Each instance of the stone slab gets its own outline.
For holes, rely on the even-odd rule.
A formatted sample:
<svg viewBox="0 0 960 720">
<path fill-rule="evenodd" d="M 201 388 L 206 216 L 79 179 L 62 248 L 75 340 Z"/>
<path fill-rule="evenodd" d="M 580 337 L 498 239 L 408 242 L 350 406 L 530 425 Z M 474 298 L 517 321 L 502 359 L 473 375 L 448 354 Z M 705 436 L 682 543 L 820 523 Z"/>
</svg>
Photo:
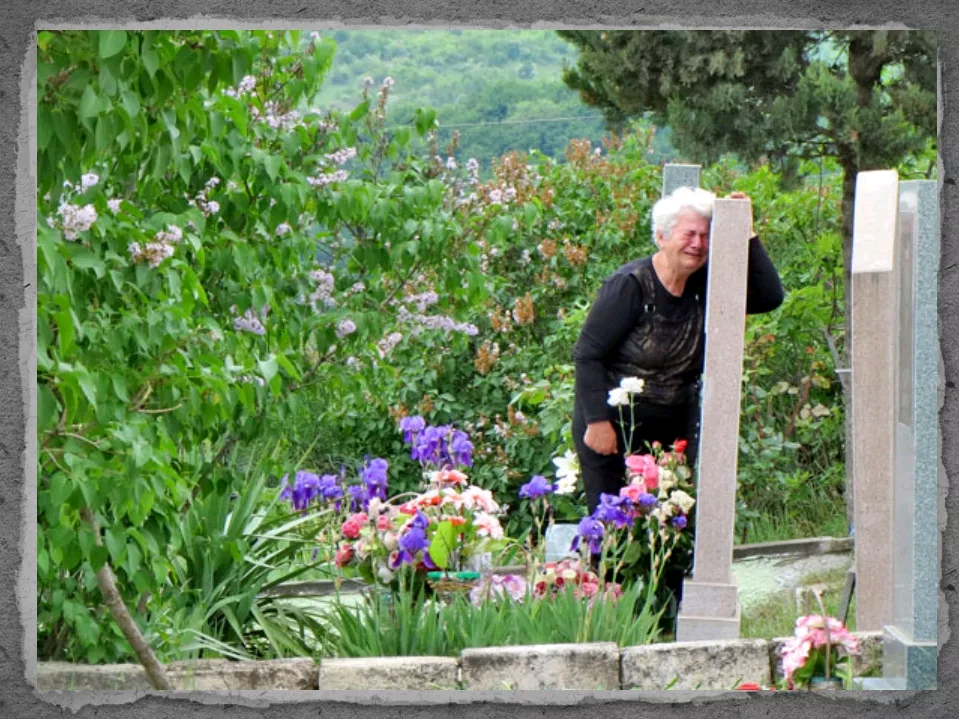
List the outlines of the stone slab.
<svg viewBox="0 0 960 720">
<path fill-rule="evenodd" d="M 854 514 L 855 518 L 855 561 L 857 608 L 856 627 L 862 631 L 879 631 L 893 620 L 893 582 L 894 548 L 893 533 L 896 408 L 897 334 L 899 307 L 899 276 L 893 271 L 898 231 L 899 194 L 897 174 L 892 171 L 871 171 L 857 174 L 851 289 L 851 353 Z"/>
<path fill-rule="evenodd" d="M 937 685 L 938 649 L 937 642 L 919 642 L 903 633 L 899 627 L 888 626 L 884 628 L 883 639 L 884 646 L 883 659 L 884 678 L 894 681 L 908 690 L 922 690 L 935 689 Z"/>
<path fill-rule="evenodd" d="M 464 649 L 460 655 L 461 674 L 464 690 L 533 690 L 616 690 L 620 688 L 620 656 L 616 643 L 586 643 L 582 644 L 560 644 Z"/>
<path fill-rule="evenodd" d="M 458 662 L 456 658 L 431 656 L 404 656 L 400 657 L 383 657 L 322 659 L 319 666 L 318 687 L 322 690 L 450 690 L 458 688 Z"/>
<path fill-rule="evenodd" d="M 570 523 L 552 523 L 545 532 L 545 562 L 555 562 L 569 556 L 578 556 L 577 552 L 572 552 L 570 548 L 577 531 L 577 525 Z"/>
<path fill-rule="evenodd" d="M 733 619 L 738 613 L 737 586 L 734 584 L 704 583 L 692 581 L 684 583 L 683 597 L 680 607 L 681 616 L 713 617 Z"/>
<path fill-rule="evenodd" d="M 771 669 L 767 641 L 761 639 L 737 641 L 684 642 L 630 647 L 621 650 L 621 675 L 622 689 L 652 691 L 668 689 L 687 690 L 732 690 L 742 683 L 757 683 L 763 688 L 771 683 Z"/>
<path fill-rule="evenodd" d="M 317 690 L 316 664 L 310 657 L 260 661 L 203 660 L 174 662 L 164 666 L 170 681 L 176 690 L 223 691 L 248 690 Z M 84 665 L 56 662 L 37 663 L 37 689 L 43 691 L 68 690 L 72 691 L 127 690 L 147 691 L 154 689 L 141 665 L 136 664 Z"/>
<path fill-rule="evenodd" d="M 670 194 L 678 187 L 686 187 L 695 188 L 699 187 L 701 166 L 694 164 L 683 164 L 669 163 L 664 165 L 662 173 L 662 196 L 666 196 Z"/>
<path fill-rule="evenodd" d="M 680 614 L 677 619 L 676 637 L 679 642 L 695 642 L 711 640 L 721 641 L 738 639 L 740 635 L 740 614 L 739 609 L 733 618 L 695 616 Z"/>
</svg>

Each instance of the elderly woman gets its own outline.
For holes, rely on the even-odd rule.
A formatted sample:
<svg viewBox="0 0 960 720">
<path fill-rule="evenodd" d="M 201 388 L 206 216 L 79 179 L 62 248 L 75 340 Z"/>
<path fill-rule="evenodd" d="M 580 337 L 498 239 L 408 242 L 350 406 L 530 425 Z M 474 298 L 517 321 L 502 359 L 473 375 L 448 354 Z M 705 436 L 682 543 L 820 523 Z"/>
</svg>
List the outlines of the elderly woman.
<svg viewBox="0 0 960 720">
<path fill-rule="evenodd" d="M 658 250 L 651 256 L 628 263 L 607 278 L 591 308 L 574 350 L 576 369 L 573 436 L 579 458 L 589 513 L 597 507 L 601 493 L 618 494 L 625 481 L 624 454 L 645 451 L 647 443 L 658 441 L 667 448 L 677 439 L 687 439 L 687 456 L 691 467 L 695 466 L 699 415 L 699 392 L 704 354 L 704 323 L 709 235 L 715 195 L 702 189 L 679 188 L 653 205 L 652 214 L 653 231 Z M 772 312 L 784 299 L 779 276 L 757 236 L 749 239 L 746 313 Z M 644 380 L 643 394 L 633 396 L 633 432 L 620 426 L 618 409 L 608 405 L 608 392 L 628 376 Z M 742 193 L 731 193 L 730 198 L 746 198 Z M 632 437 L 632 447 L 625 448 L 626 438 Z"/>
</svg>

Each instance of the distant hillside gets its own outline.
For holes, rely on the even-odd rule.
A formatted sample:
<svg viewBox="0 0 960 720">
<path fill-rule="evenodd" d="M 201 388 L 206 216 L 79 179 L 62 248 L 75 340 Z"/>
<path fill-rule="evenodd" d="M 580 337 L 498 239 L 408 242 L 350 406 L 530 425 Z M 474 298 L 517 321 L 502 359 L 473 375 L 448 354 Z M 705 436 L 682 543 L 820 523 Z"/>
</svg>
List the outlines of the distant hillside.
<svg viewBox="0 0 960 720">
<path fill-rule="evenodd" d="M 326 30 L 319 33 L 334 40 L 338 47 L 319 101 L 337 109 L 353 109 L 360 101 L 364 77 L 373 78 L 375 91 L 387 76 L 394 78 L 388 109 L 388 122 L 407 123 L 417 107 L 434 107 L 439 115 L 441 148 L 445 146 L 456 129 L 460 132 L 458 159 L 475 157 L 486 170 L 492 159 L 511 151 L 538 150 L 546 155 L 562 159 L 569 140 L 585 138 L 598 145 L 605 133 L 600 111 L 583 104 L 576 93 L 565 86 L 560 76 L 564 65 L 576 62 L 576 50 L 552 31 L 464 30 Z"/>
</svg>

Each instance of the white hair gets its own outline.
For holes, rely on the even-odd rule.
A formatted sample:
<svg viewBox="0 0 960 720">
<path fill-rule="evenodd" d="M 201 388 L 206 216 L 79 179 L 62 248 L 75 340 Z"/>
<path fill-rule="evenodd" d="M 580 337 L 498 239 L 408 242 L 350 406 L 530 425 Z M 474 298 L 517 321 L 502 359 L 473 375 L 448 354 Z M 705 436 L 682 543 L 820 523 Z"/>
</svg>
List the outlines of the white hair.
<svg viewBox="0 0 960 720">
<path fill-rule="evenodd" d="M 700 188 L 678 187 L 669 195 L 662 198 L 654 204 L 651 212 L 653 241 L 658 245 L 657 236 L 658 232 L 668 237 L 672 230 L 680 213 L 685 210 L 689 210 L 706 219 L 711 220 L 716 198 L 716 194 Z"/>
</svg>

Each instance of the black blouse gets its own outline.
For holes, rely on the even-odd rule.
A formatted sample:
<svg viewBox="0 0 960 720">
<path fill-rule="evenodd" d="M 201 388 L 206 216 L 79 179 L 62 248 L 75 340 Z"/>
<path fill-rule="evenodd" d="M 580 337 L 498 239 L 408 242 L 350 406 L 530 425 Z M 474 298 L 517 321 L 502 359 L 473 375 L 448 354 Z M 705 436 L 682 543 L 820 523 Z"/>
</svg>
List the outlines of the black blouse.
<svg viewBox="0 0 960 720">
<path fill-rule="evenodd" d="M 615 411 L 607 404 L 608 392 L 624 377 L 635 376 L 645 380 L 644 401 L 667 405 L 682 405 L 696 398 L 694 393 L 703 365 L 707 267 L 702 268 L 688 278 L 682 296 L 674 296 L 662 285 L 653 267 L 651 256 L 623 265 L 604 282 L 592 307 L 574 349 L 576 369 L 576 404 L 586 423 L 615 418 Z M 772 311 L 782 303 L 783 293 L 778 273 L 758 238 L 752 237 L 749 244 L 746 312 L 752 314 Z"/>
</svg>

